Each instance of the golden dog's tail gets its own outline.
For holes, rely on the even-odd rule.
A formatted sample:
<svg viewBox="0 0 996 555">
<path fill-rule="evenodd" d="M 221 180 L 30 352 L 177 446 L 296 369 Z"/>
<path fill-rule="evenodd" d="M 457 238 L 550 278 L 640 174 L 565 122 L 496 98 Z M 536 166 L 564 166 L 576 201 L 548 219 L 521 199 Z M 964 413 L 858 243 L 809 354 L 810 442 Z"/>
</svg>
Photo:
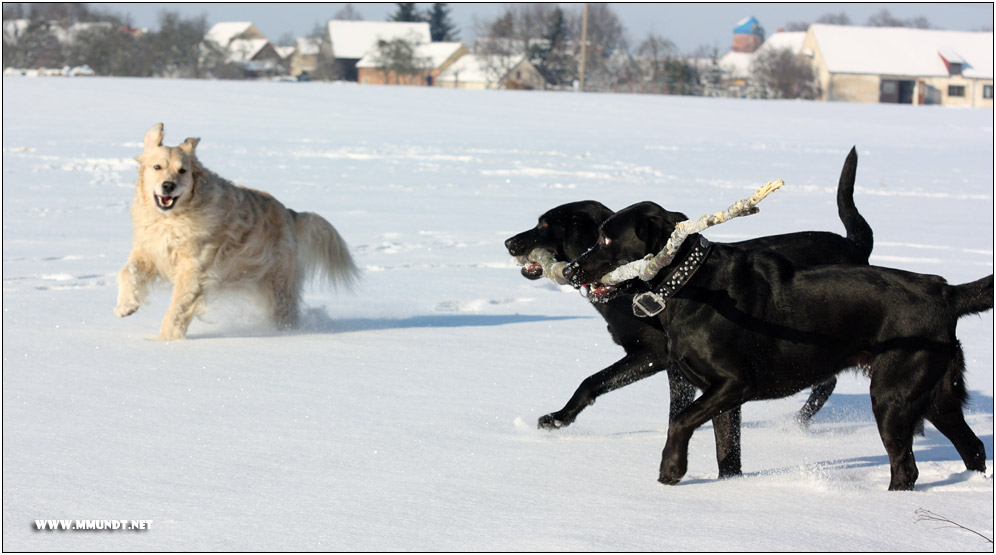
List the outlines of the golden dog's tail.
<svg viewBox="0 0 996 555">
<path fill-rule="evenodd" d="M 304 276 L 310 276 L 336 287 L 343 286 L 350 288 L 358 281 L 360 273 L 353 260 L 345 241 L 333 226 L 320 215 L 310 212 L 293 212 L 296 236 L 299 242 L 298 259 L 304 271 Z"/>
</svg>

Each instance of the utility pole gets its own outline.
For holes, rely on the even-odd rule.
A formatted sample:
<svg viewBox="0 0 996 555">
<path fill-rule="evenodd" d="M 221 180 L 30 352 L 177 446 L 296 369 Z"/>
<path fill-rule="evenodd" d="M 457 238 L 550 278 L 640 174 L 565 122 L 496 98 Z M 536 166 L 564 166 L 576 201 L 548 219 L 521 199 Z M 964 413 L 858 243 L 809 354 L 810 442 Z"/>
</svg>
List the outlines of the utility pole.
<svg viewBox="0 0 996 555">
<path fill-rule="evenodd" d="M 584 3 L 583 6 L 582 32 L 581 43 L 581 52 L 580 69 L 579 73 L 580 77 L 579 82 L 579 92 L 583 92 L 585 88 L 585 68 L 586 56 L 587 34 L 588 10 L 588 3 Z"/>
</svg>

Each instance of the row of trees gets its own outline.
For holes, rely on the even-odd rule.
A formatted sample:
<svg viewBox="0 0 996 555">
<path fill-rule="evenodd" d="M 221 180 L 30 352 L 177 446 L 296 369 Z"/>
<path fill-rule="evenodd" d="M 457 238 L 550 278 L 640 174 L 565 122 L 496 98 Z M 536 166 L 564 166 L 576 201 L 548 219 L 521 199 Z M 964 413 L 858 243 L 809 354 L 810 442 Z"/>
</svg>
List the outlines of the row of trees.
<svg viewBox="0 0 996 555">
<path fill-rule="evenodd" d="M 921 16 L 908 19 L 903 19 L 893 16 L 887 9 L 883 9 L 869 17 L 865 25 L 871 27 L 905 27 L 925 29 L 930 28 L 931 24 L 925 17 Z M 849 26 L 854 24 L 844 11 L 837 13 L 829 13 L 819 17 L 811 23 L 818 23 Z M 788 31 L 804 31 L 808 29 L 810 22 L 790 22 L 784 27 Z"/>
<path fill-rule="evenodd" d="M 49 4 L 4 4 L 3 21 L 24 19 L 29 21 L 27 27 L 17 30 L 17 36 L 9 40 L 5 28 L 3 63 L 5 67 L 36 68 L 88 65 L 99 75 L 146 77 L 234 77 L 241 74 L 241 69 L 226 62 L 226 52 L 202 41 L 208 29 L 205 15 L 188 19 L 176 12 L 164 11 L 159 14 L 157 32 L 143 33 L 132 27 L 128 19 L 106 11 L 90 9 L 86 4 L 53 3 Z"/>
<path fill-rule="evenodd" d="M 600 91 L 624 91 L 713 96 L 745 93 L 752 97 L 815 98 L 820 93 L 810 64 L 790 51 L 761 51 L 754 61 L 746 88 L 731 89 L 724 86 L 723 72 L 719 65 L 720 51 L 715 47 L 701 47 L 694 52 L 683 55 L 672 41 L 652 32 L 632 46 L 624 27 L 609 4 L 589 4 L 585 57 L 585 89 Z M 582 7 L 569 11 L 555 4 L 510 4 L 497 17 L 476 23 L 477 52 L 485 56 L 489 65 L 498 66 L 509 61 L 512 56 L 525 54 L 554 88 L 567 88 L 580 78 L 580 49 L 583 21 Z M 927 28 L 931 25 L 924 17 L 902 20 L 883 10 L 869 18 L 868 26 L 902 26 Z M 822 15 L 816 22 L 851 25 L 848 15 L 842 13 Z M 789 30 L 806 30 L 809 23 L 789 23 Z"/>
<path fill-rule="evenodd" d="M 484 59 L 489 71 L 500 76 L 525 55 L 553 88 L 571 88 L 580 79 L 582 27 L 585 32 L 584 75 L 587 90 L 719 96 L 731 94 L 719 64 L 720 50 L 704 47 L 691 54 L 682 54 L 671 40 L 653 33 L 631 46 L 626 30 L 610 4 L 589 4 L 586 19 L 581 7 L 569 8 L 547 3 L 507 4 L 496 17 L 475 22 L 476 53 Z M 28 19 L 32 23 L 13 41 L 4 40 L 3 61 L 5 67 L 52 67 L 87 64 L 100 75 L 237 78 L 245 75 L 242 68 L 226 63 L 226 52 L 202 40 L 208 28 L 205 16 L 185 18 L 173 11 L 160 13 L 158 32 L 136 33 L 128 19 L 86 4 L 60 3 L 4 3 L 4 19 Z M 810 65 L 790 51 L 761 51 L 756 57 L 746 89 L 748 97 L 813 98 L 819 94 Z M 433 41 L 457 41 L 459 34 L 446 3 L 435 3 L 423 12 L 413 3 L 397 3 L 388 21 L 428 21 Z M 401 40 L 382 45 L 380 56 L 384 66 L 400 76 L 413 62 L 414 46 Z M 925 17 L 902 21 L 884 10 L 871 17 L 867 25 L 930 27 Z M 51 26 L 99 21 L 101 25 L 81 26 L 70 42 L 58 39 Z M 334 61 L 324 60 L 314 78 L 335 78 L 339 76 Z M 349 21 L 363 17 L 348 3 L 332 17 Z M 817 23 L 851 24 L 844 12 L 819 17 Z M 806 29 L 809 23 L 789 23 L 788 29 Z M 324 26 L 315 25 L 314 38 L 324 35 Z"/>
</svg>

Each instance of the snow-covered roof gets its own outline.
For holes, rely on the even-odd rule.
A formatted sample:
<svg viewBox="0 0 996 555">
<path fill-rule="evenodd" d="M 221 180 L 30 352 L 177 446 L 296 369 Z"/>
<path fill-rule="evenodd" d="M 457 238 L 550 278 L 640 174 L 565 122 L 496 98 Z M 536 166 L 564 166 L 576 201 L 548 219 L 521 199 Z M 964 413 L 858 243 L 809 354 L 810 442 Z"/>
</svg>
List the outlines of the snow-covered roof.
<svg viewBox="0 0 996 555">
<path fill-rule="evenodd" d="M 722 69 L 733 77 L 747 77 L 750 73 L 750 67 L 755 55 L 753 52 L 743 52 L 729 51 L 720 58 L 719 64 Z"/>
<path fill-rule="evenodd" d="M 788 49 L 794 52 L 798 53 L 801 49 L 806 36 L 806 32 L 791 32 L 779 31 L 769 36 L 763 44 L 758 50 L 769 49 Z"/>
<path fill-rule="evenodd" d="M 752 16 L 748 16 L 737 23 L 734 29 L 734 34 L 758 34 L 763 35 L 764 31 L 757 19 Z"/>
<path fill-rule="evenodd" d="M 749 53 L 729 51 L 720 58 L 719 65 L 734 77 L 747 77 L 750 73 L 750 67 L 757 55 L 762 52 L 773 49 L 788 49 L 795 53 L 799 53 L 806 36 L 806 32 L 777 32 L 772 35 L 754 52 Z"/>
<path fill-rule="evenodd" d="M 275 49 L 280 57 L 285 59 L 292 55 L 296 52 L 296 47 L 292 46 L 274 46 Z"/>
<path fill-rule="evenodd" d="M 214 25 L 205 35 L 205 39 L 215 42 L 223 47 L 228 46 L 231 41 L 237 36 L 243 33 L 253 25 L 251 22 L 222 22 Z"/>
<path fill-rule="evenodd" d="M 227 58 L 229 62 L 238 63 L 243 63 L 251 60 L 270 43 L 265 39 L 236 39 L 231 41 L 227 48 L 228 54 Z"/>
<path fill-rule="evenodd" d="M 432 42 L 416 45 L 415 56 L 425 59 L 427 68 L 435 69 L 441 66 L 464 45 L 459 42 Z M 377 68 L 377 48 L 371 48 L 361 60 L 356 65 L 357 68 Z"/>
<path fill-rule="evenodd" d="M 418 50 L 420 55 L 424 55 L 430 59 L 432 67 L 438 68 L 459 50 L 464 46 L 459 42 L 431 42 L 420 46 Z"/>
<path fill-rule="evenodd" d="M 941 56 L 942 52 L 963 59 L 962 75 L 971 78 L 993 78 L 993 32 L 972 32 L 906 28 L 861 27 L 814 24 L 810 27 L 828 70 L 832 73 L 843 73 L 935 77 L 948 76 L 949 72 Z"/>
<path fill-rule="evenodd" d="M 299 55 L 317 55 L 320 53 L 321 39 L 311 38 L 298 38 L 296 41 L 296 50 Z"/>
<path fill-rule="evenodd" d="M 488 83 L 497 83 L 512 69 L 520 64 L 523 60 L 524 56 L 499 57 L 499 56 L 492 57 L 492 63 L 490 67 L 485 56 L 474 54 L 464 54 L 438 76 L 437 82 L 446 82 L 450 83 L 463 82 Z"/>
<path fill-rule="evenodd" d="M 415 43 L 431 43 L 430 27 L 428 23 L 348 21 L 333 20 L 328 23 L 328 33 L 331 41 L 334 57 L 342 59 L 360 59 L 381 40 L 388 41 L 398 38 L 405 38 L 410 37 Z"/>
</svg>

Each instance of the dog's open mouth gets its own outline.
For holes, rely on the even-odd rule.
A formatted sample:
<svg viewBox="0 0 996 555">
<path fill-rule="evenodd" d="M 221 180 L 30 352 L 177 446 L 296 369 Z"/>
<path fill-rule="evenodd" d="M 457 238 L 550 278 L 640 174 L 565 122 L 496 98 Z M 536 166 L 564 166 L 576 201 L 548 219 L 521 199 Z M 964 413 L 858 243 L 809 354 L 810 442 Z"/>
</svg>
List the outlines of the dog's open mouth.
<svg viewBox="0 0 996 555">
<path fill-rule="evenodd" d="M 154 194 L 155 201 L 157 206 L 160 210 L 166 211 L 170 210 L 174 207 L 179 196 L 162 196 Z"/>
<path fill-rule="evenodd" d="M 618 288 L 610 285 L 600 284 L 584 284 L 578 289 L 584 297 L 591 302 L 602 303 L 607 302 L 616 296 Z"/>
</svg>

